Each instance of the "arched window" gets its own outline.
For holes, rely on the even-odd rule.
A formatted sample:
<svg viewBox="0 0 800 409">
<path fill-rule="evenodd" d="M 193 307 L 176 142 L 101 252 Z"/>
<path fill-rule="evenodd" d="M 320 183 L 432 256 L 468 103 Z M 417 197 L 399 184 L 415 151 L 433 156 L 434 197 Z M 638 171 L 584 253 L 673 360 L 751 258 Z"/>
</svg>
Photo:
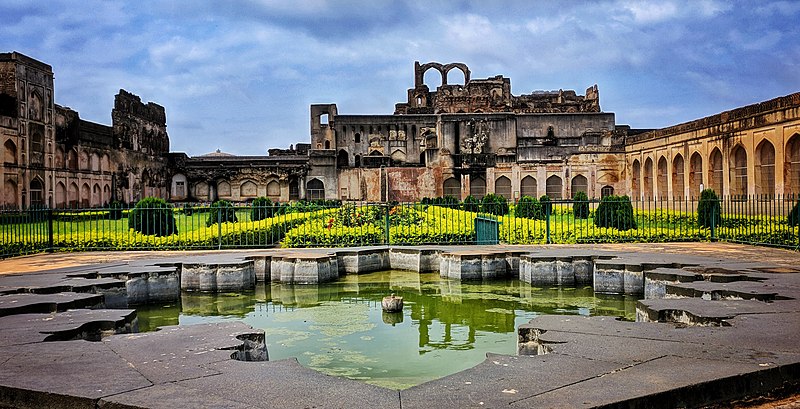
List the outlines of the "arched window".
<svg viewBox="0 0 800 409">
<path fill-rule="evenodd" d="M 258 194 L 258 189 L 256 183 L 250 180 L 247 180 L 241 184 L 240 189 L 240 197 L 256 197 Z"/>
<path fill-rule="evenodd" d="M 610 196 L 614 194 L 614 189 L 612 186 L 606 185 L 601 188 L 601 198 L 603 198 L 607 196 Z"/>
<path fill-rule="evenodd" d="M 486 184 L 485 179 L 479 176 L 470 178 L 470 195 L 476 198 L 480 199 L 484 197 L 486 193 Z"/>
<path fill-rule="evenodd" d="M 292 179 L 289 183 L 289 200 L 299 200 L 300 196 L 300 192 L 299 185 L 298 181 L 296 179 Z"/>
<path fill-rule="evenodd" d="M 775 151 L 773 146 L 769 141 L 765 140 L 756 147 L 756 165 L 755 169 L 756 189 L 756 194 L 772 196 L 775 194 Z"/>
<path fill-rule="evenodd" d="M 30 183 L 29 193 L 30 195 L 30 203 L 32 207 L 41 207 L 45 205 L 43 194 L 43 184 L 41 180 L 35 177 Z"/>
<path fill-rule="evenodd" d="M 641 195 L 640 179 L 641 175 L 641 165 L 638 159 L 633 160 L 631 180 L 632 197 L 635 199 L 639 199 Z"/>
<path fill-rule="evenodd" d="M 360 143 L 361 141 L 361 134 L 359 133 L 355 133 L 354 138 L 354 142 L 356 143 Z"/>
<path fill-rule="evenodd" d="M 318 179 L 315 178 L 307 182 L 306 191 L 306 195 L 308 200 L 325 199 L 324 183 Z"/>
<path fill-rule="evenodd" d="M 684 195 L 684 160 L 681 154 L 677 154 L 673 160 L 672 173 L 672 197 L 678 199 L 683 199 Z"/>
<path fill-rule="evenodd" d="M 101 159 L 100 171 L 104 172 L 108 172 L 110 170 L 110 166 L 109 157 L 107 154 L 104 154 Z"/>
<path fill-rule="evenodd" d="M 326 149 L 330 149 L 331 145 L 330 141 L 328 140 L 326 140 L 324 144 L 325 148 Z"/>
<path fill-rule="evenodd" d="M 111 197 L 112 197 L 111 193 L 111 189 L 109 185 L 105 184 L 103 187 L 103 202 L 107 204 L 111 203 Z"/>
<path fill-rule="evenodd" d="M 537 198 L 537 182 L 535 178 L 531 176 L 525 176 L 521 181 L 521 196 L 528 196 L 532 197 Z"/>
<path fill-rule="evenodd" d="M 694 198 L 699 198 L 700 194 L 700 187 L 703 183 L 702 158 L 699 153 L 696 152 L 692 154 L 690 162 L 690 172 L 689 176 L 690 190 L 690 196 Z"/>
<path fill-rule="evenodd" d="M 64 169 L 65 167 L 65 160 L 63 148 L 62 150 L 60 146 L 57 146 L 55 150 L 55 162 L 54 167 L 57 169 Z"/>
<path fill-rule="evenodd" d="M 359 168 L 361 165 L 361 156 L 359 155 L 355 155 L 354 158 L 354 167 Z"/>
<path fill-rule="evenodd" d="M 558 175 L 553 175 L 548 177 L 546 181 L 546 195 L 552 199 L 562 199 L 562 180 Z"/>
<path fill-rule="evenodd" d="M 15 208 L 19 208 L 18 197 L 18 193 L 17 184 L 13 180 L 7 179 L 4 183 L 4 188 L 3 192 L 4 194 L 3 200 L 3 204 L 8 207 Z"/>
<path fill-rule="evenodd" d="M 800 134 L 794 134 L 789 140 L 786 146 L 785 155 L 785 166 L 786 182 L 785 193 L 787 194 L 800 195 Z"/>
<path fill-rule="evenodd" d="M 90 206 L 91 192 L 89 185 L 86 183 L 84 183 L 81 188 L 80 203 L 81 207 L 84 208 L 89 208 Z"/>
<path fill-rule="evenodd" d="M 280 199 L 280 186 L 278 181 L 272 180 L 274 181 L 270 181 L 267 185 L 267 196 L 270 200 L 275 201 L 279 201 Z"/>
<path fill-rule="evenodd" d="M 90 166 L 92 171 L 94 171 L 99 172 L 101 169 L 100 164 L 100 160 L 99 156 L 95 153 L 92 153 L 92 154 L 90 158 Z"/>
<path fill-rule="evenodd" d="M 507 200 L 512 199 L 512 195 L 511 180 L 505 176 L 501 176 L 495 180 L 495 194 L 502 196 Z"/>
<path fill-rule="evenodd" d="M 337 168 L 344 168 L 349 167 L 349 156 L 347 152 L 343 149 L 341 150 L 340 150 L 337 156 Z"/>
<path fill-rule="evenodd" d="M 64 208 L 67 203 L 67 196 L 66 187 L 63 182 L 59 181 L 56 185 L 55 194 L 55 207 L 60 208 Z"/>
<path fill-rule="evenodd" d="M 82 151 L 79 155 L 79 164 L 80 170 L 89 170 L 90 168 L 90 164 L 89 155 L 86 151 Z"/>
<path fill-rule="evenodd" d="M 731 178 L 731 190 L 730 194 L 742 197 L 746 196 L 748 192 L 747 167 L 747 154 L 744 148 L 739 145 L 734 148 L 731 155 L 731 164 L 730 168 Z"/>
<path fill-rule="evenodd" d="M 68 194 L 68 206 L 71 208 L 77 208 L 79 204 L 80 200 L 78 186 L 75 182 L 74 182 L 69 185 Z"/>
<path fill-rule="evenodd" d="M 588 181 L 586 177 L 582 175 L 577 175 L 572 179 L 571 186 L 571 195 L 574 197 L 576 193 L 581 192 L 588 193 Z"/>
<path fill-rule="evenodd" d="M 68 153 L 67 160 L 67 168 L 70 170 L 78 170 L 78 157 L 77 153 L 75 149 L 71 149 Z"/>
<path fill-rule="evenodd" d="M 100 187 L 99 184 L 94 184 L 93 189 L 92 187 L 91 205 L 94 207 L 101 205 L 102 196 L 102 192 Z"/>
<path fill-rule="evenodd" d="M 654 197 L 653 192 L 652 178 L 653 174 L 653 163 L 652 159 L 648 157 L 644 163 L 643 177 L 642 175 L 644 194 L 645 199 L 651 199 Z"/>
<path fill-rule="evenodd" d="M 4 163 L 8 164 L 12 164 L 14 165 L 18 164 L 17 154 L 17 150 L 16 146 L 13 141 L 9 139 L 4 144 Z"/>
<path fill-rule="evenodd" d="M 450 177 L 444 181 L 443 186 L 443 192 L 444 196 L 451 196 L 455 198 L 460 200 L 461 196 L 461 188 L 460 181 L 454 177 Z"/>
<path fill-rule="evenodd" d="M 709 158 L 709 169 L 710 175 L 709 184 L 710 184 L 709 188 L 713 189 L 718 195 L 722 195 L 724 186 L 723 167 L 723 158 L 721 152 L 718 148 L 714 148 Z"/>
<path fill-rule="evenodd" d="M 224 181 L 219 181 L 217 185 L 217 193 L 218 197 L 227 197 L 231 196 L 231 186 L 229 182 L 222 180 Z"/>
<path fill-rule="evenodd" d="M 661 156 L 658 162 L 657 173 L 657 193 L 660 198 L 667 198 L 668 196 L 667 173 L 668 175 L 667 165 L 667 161 L 665 157 Z"/>
</svg>

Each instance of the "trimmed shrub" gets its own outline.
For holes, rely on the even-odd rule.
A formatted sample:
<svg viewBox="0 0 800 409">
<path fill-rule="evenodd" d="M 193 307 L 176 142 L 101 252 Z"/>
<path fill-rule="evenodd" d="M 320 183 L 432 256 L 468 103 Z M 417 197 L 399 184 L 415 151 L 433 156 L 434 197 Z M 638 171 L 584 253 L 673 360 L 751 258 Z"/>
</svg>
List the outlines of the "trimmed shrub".
<svg viewBox="0 0 800 409">
<path fill-rule="evenodd" d="M 163 236 L 169 236 L 178 233 L 173 210 L 167 202 L 160 198 L 148 197 L 139 201 L 131 211 L 128 216 L 128 222 L 129 228 L 144 235 Z"/>
<path fill-rule="evenodd" d="M 479 212 L 481 209 L 481 201 L 473 196 L 469 195 L 464 199 L 463 203 L 465 211 L 472 212 Z"/>
<path fill-rule="evenodd" d="M 209 214 L 206 223 L 207 227 L 214 224 L 227 222 L 234 223 L 238 221 L 235 212 L 234 206 L 229 202 L 225 200 L 218 200 L 209 207 Z"/>
<path fill-rule="evenodd" d="M 573 200 L 573 214 L 575 219 L 588 219 L 589 215 L 589 206 L 588 197 L 585 192 L 579 191 L 574 195 Z"/>
<path fill-rule="evenodd" d="M 632 205 L 629 196 L 623 196 L 609 195 L 602 199 L 595 213 L 594 222 L 597 227 L 612 227 L 621 230 L 628 230 L 637 228 L 633 213 Z"/>
<path fill-rule="evenodd" d="M 500 216 L 508 214 L 509 210 L 509 206 L 506 198 L 502 196 L 490 193 L 483 197 L 482 202 L 482 211 L 486 213 Z"/>
<path fill-rule="evenodd" d="M 123 211 L 124 205 L 120 201 L 114 200 L 116 201 L 111 202 L 109 206 L 109 214 L 108 218 L 111 220 L 119 220 L 123 218 Z"/>
<path fill-rule="evenodd" d="M 519 217 L 531 219 L 537 219 L 541 220 L 544 219 L 544 214 L 542 205 L 536 198 L 529 196 L 522 196 L 517 204 L 515 208 L 515 213 L 516 217 Z"/>
<path fill-rule="evenodd" d="M 539 199 L 540 205 L 541 203 L 542 209 L 543 219 L 547 217 L 547 215 L 551 215 L 553 209 L 550 197 L 546 195 L 542 195 Z"/>
<path fill-rule="evenodd" d="M 790 212 L 788 218 L 788 222 L 789 226 L 796 227 L 800 225 L 800 201 L 798 201 Z"/>
<path fill-rule="evenodd" d="M 697 210 L 697 222 L 698 226 L 708 228 L 712 227 L 712 220 L 715 227 L 720 227 L 722 222 L 720 201 L 714 190 L 709 188 L 702 191 L 700 197 Z"/>
<path fill-rule="evenodd" d="M 251 221 L 256 221 L 265 219 L 271 217 L 275 214 L 275 209 L 274 205 L 279 205 L 276 201 L 273 205 L 273 203 L 269 198 L 261 196 L 263 197 L 256 197 L 251 204 Z"/>
</svg>

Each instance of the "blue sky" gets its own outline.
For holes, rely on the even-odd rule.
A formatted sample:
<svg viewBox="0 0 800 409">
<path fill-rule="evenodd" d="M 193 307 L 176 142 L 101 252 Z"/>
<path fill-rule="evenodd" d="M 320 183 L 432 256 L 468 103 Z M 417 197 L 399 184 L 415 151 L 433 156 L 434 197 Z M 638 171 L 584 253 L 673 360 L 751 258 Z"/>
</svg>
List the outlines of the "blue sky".
<svg viewBox="0 0 800 409">
<path fill-rule="evenodd" d="M 264 154 L 268 148 L 309 141 L 309 104 L 337 102 L 340 114 L 389 114 L 413 85 L 413 61 L 465 62 L 476 79 L 501 74 L 510 78 L 514 95 L 540 90 L 574 89 L 580 93 L 597 82 L 602 110 L 617 114 L 617 123 L 640 128 L 665 127 L 800 90 L 800 1 L 723 1 L 705 0 L 621 1 L 407 1 L 251 0 L 209 1 L 3 0 L 0 4 L 0 51 L 18 51 L 48 63 L 55 69 L 56 103 L 78 110 L 84 119 L 109 124 L 114 95 L 122 88 L 165 106 L 172 150 L 197 155 L 217 149 L 238 154 Z"/>
</svg>

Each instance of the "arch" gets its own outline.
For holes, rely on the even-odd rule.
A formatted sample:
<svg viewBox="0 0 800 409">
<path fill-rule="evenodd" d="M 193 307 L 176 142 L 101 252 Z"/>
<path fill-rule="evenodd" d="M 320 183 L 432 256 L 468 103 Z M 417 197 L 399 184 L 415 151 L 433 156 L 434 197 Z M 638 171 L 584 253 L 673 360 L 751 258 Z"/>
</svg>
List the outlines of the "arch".
<svg viewBox="0 0 800 409">
<path fill-rule="evenodd" d="M 199 182 L 194 185 L 194 197 L 199 200 L 209 200 L 209 184 L 205 182 Z"/>
<path fill-rule="evenodd" d="M 528 196 L 536 198 L 537 196 L 537 181 L 534 177 L 529 175 L 524 177 L 521 181 L 521 196 Z"/>
<path fill-rule="evenodd" d="M 653 163 L 652 158 L 648 157 L 644 163 L 644 167 L 642 179 L 643 183 L 643 193 L 644 197 L 651 200 L 654 196 L 652 180 L 653 172 Z"/>
<path fill-rule="evenodd" d="M 108 184 L 104 184 L 103 189 L 103 203 L 110 203 L 112 202 L 112 198 L 111 189 L 109 185 Z"/>
<path fill-rule="evenodd" d="M 90 207 L 91 192 L 90 187 L 88 183 L 84 183 L 81 187 L 80 200 L 80 206 L 84 208 L 86 208 Z"/>
<path fill-rule="evenodd" d="M 66 207 L 67 203 L 67 193 L 65 184 L 60 181 L 56 184 L 55 193 L 55 208 L 62 208 Z"/>
<path fill-rule="evenodd" d="M 79 191 L 77 183 L 73 182 L 69 186 L 68 190 L 67 201 L 69 208 L 77 208 L 80 200 Z"/>
<path fill-rule="evenodd" d="M 251 180 L 245 180 L 240 186 L 240 197 L 244 198 L 247 197 L 256 197 L 258 194 L 258 187 L 256 183 Z"/>
<path fill-rule="evenodd" d="M 178 174 L 173 175 L 171 181 L 171 187 L 170 191 L 171 193 L 171 197 L 175 200 L 182 200 L 186 199 L 187 195 L 187 179 L 185 175 L 180 173 L 176 173 Z"/>
<path fill-rule="evenodd" d="M 511 180 L 505 176 L 501 176 L 496 179 L 495 184 L 495 193 L 503 197 L 508 200 L 512 199 L 512 195 Z"/>
<path fill-rule="evenodd" d="M 92 171 L 99 172 L 101 169 L 100 162 L 100 158 L 98 154 L 96 153 L 92 153 L 90 157 L 90 167 Z"/>
<path fill-rule="evenodd" d="M 42 95 L 38 89 L 35 89 L 29 96 L 29 119 L 36 121 L 42 121 L 43 105 L 44 104 Z"/>
<path fill-rule="evenodd" d="M 110 170 L 110 160 L 108 155 L 107 154 L 103 154 L 103 155 L 100 162 L 100 168 L 101 172 L 109 172 Z"/>
<path fill-rule="evenodd" d="M 436 70 L 439 73 L 441 82 L 440 81 L 440 85 L 446 84 L 446 77 L 443 69 L 443 65 L 439 63 L 434 62 L 430 62 L 422 65 L 418 67 L 417 73 L 418 77 L 416 86 L 424 85 L 428 85 L 427 81 L 425 79 L 427 72 L 432 69 Z M 429 86 L 429 89 L 436 89 L 432 88 Z"/>
<path fill-rule="evenodd" d="M 14 165 L 18 164 L 17 153 L 17 148 L 15 143 L 9 138 L 4 144 L 4 163 Z"/>
<path fill-rule="evenodd" d="M 633 160 L 632 168 L 631 183 L 632 195 L 634 199 L 639 199 L 641 196 L 641 184 L 640 180 L 641 176 L 641 165 L 638 159 Z"/>
<path fill-rule="evenodd" d="M 95 183 L 92 189 L 91 205 L 94 207 L 98 206 L 102 204 L 102 191 L 99 185 L 100 184 Z"/>
<path fill-rule="evenodd" d="M 606 185 L 601 188 L 601 198 L 602 198 L 613 195 L 614 193 L 614 189 L 613 187 L 609 185 Z"/>
<path fill-rule="evenodd" d="M 306 195 L 308 200 L 312 200 L 323 199 L 325 198 L 324 184 L 321 180 L 314 178 L 307 182 L 306 189 Z"/>
<path fill-rule="evenodd" d="M 354 136 L 354 142 L 356 143 L 360 143 L 361 141 L 361 134 L 357 132 Z"/>
<path fill-rule="evenodd" d="M 40 207 L 45 205 L 44 196 L 44 185 L 42 181 L 39 177 L 35 177 L 30 181 L 29 188 L 29 193 L 30 203 L 31 207 Z"/>
<path fill-rule="evenodd" d="M 359 168 L 361 165 L 361 155 L 355 155 L 354 158 L 354 167 Z"/>
<path fill-rule="evenodd" d="M 293 179 L 289 181 L 289 200 L 299 200 L 300 196 L 300 192 L 299 185 L 298 181 L 295 179 Z"/>
<path fill-rule="evenodd" d="M 89 170 L 90 168 L 90 161 L 88 152 L 82 150 L 79 154 L 79 161 L 78 165 L 80 170 Z"/>
<path fill-rule="evenodd" d="M 67 168 L 70 170 L 77 171 L 79 167 L 78 164 L 78 157 L 77 152 L 75 149 L 71 149 L 67 154 Z"/>
<path fill-rule="evenodd" d="M 684 195 L 685 185 L 684 181 L 685 165 L 683 157 L 681 154 L 677 154 L 673 159 L 672 168 L 672 195 L 673 199 L 683 199 Z"/>
<path fill-rule="evenodd" d="M 755 172 L 756 194 L 772 196 L 775 194 L 775 149 L 771 142 L 764 140 L 756 147 L 755 156 L 756 161 L 755 166 Z"/>
<path fill-rule="evenodd" d="M 588 179 L 584 176 L 579 174 L 573 177 L 571 183 L 571 194 L 573 198 L 577 192 L 582 192 L 588 194 Z"/>
<path fill-rule="evenodd" d="M 222 180 L 217 183 L 217 193 L 218 197 L 227 197 L 231 196 L 231 187 L 230 183 L 224 180 Z"/>
<path fill-rule="evenodd" d="M 800 195 L 800 134 L 794 133 L 789 139 L 786 145 L 785 152 L 785 193 L 787 194 Z"/>
<path fill-rule="evenodd" d="M 337 157 L 337 159 L 336 164 L 337 168 L 344 168 L 349 167 L 349 156 L 346 150 L 342 149 L 338 152 Z"/>
<path fill-rule="evenodd" d="M 64 153 L 63 149 L 59 146 L 57 146 L 55 150 L 55 163 L 54 167 L 57 169 L 64 169 L 66 164 L 65 161 Z"/>
<path fill-rule="evenodd" d="M 691 155 L 689 167 L 689 191 L 690 197 L 699 198 L 701 190 L 700 188 L 703 183 L 703 173 L 702 156 L 697 152 L 695 152 Z"/>
<path fill-rule="evenodd" d="M 731 152 L 730 161 L 730 170 L 731 190 L 729 194 L 743 197 L 747 195 L 748 191 L 747 158 L 747 154 L 743 146 L 737 144 Z"/>
<path fill-rule="evenodd" d="M 461 185 L 459 180 L 454 177 L 450 177 L 445 180 L 443 184 L 443 196 L 451 196 L 460 199 L 461 197 Z"/>
<path fill-rule="evenodd" d="M 465 85 L 469 80 L 469 70 L 466 65 L 458 63 L 449 64 L 445 65 L 443 69 L 444 73 L 444 83 L 449 84 L 453 83 L 451 80 L 450 73 L 453 69 L 461 72 L 464 80 L 463 83 L 458 83 Z"/>
<path fill-rule="evenodd" d="M 552 175 L 546 179 L 546 195 L 552 199 L 562 199 L 563 183 L 562 178 L 556 175 Z"/>
<path fill-rule="evenodd" d="M 19 208 L 18 195 L 18 187 L 15 181 L 10 179 L 6 179 L 4 183 L 4 191 L 3 189 L 4 196 L 3 203 L 5 207 L 15 208 Z"/>
<path fill-rule="evenodd" d="M 331 149 L 331 145 L 330 140 L 325 140 L 324 145 L 326 150 L 327 149 Z"/>
<path fill-rule="evenodd" d="M 470 195 L 476 198 L 481 199 L 485 196 L 486 192 L 486 182 L 484 178 L 480 176 L 473 177 L 470 178 Z"/>
<path fill-rule="evenodd" d="M 402 163 L 406 162 L 406 155 L 402 150 L 398 149 L 396 149 L 396 150 L 392 152 L 391 157 L 392 161 L 396 163 Z"/>
<path fill-rule="evenodd" d="M 267 196 L 270 200 L 275 201 L 280 201 L 280 185 L 278 181 L 272 179 L 267 185 Z"/>
<path fill-rule="evenodd" d="M 667 165 L 667 161 L 665 157 L 661 156 L 658 161 L 657 166 L 657 189 L 658 197 L 662 198 L 666 198 L 668 195 L 668 190 L 667 177 L 668 172 Z"/>
<path fill-rule="evenodd" d="M 713 189 L 717 194 L 722 195 L 724 186 L 723 163 L 723 159 L 722 154 L 719 148 L 714 148 L 709 158 L 709 188 Z"/>
</svg>

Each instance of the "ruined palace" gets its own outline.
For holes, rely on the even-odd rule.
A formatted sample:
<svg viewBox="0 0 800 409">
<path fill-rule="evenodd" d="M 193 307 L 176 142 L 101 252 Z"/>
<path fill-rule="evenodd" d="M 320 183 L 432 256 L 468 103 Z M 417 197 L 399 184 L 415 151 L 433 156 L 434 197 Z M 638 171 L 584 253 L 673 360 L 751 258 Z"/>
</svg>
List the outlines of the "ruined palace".
<svg viewBox="0 0 800 409">
<path fill-rule="evenodd" d="M 335 199 L 365 201 L 409 201 L 449 195 L 460 199 L 494 193 L 515 201 L 522 196 L 569 198 L 581 190 L 592 197 L 623 193 L 635 198 L 696 198 L 703 187 L 709 187 L 724 195 L 800 195 L 800 92 L 662 129 L 640 130 L 616 124 L 614 113 L 601 111 L 599 88 L 594 84 L 582 95 L 572 90 L 542 91 L 513 95 L 510 78 L 499 76 L 475 80 L 466 64 L 414 63 L 414 85 L 390 115 L 340 115 L 335 104 L 313 104 L 310 109 L 310 143 L 298 143 L 286 149 L 271 149 L 264 155 L 233 155 L 218 151 L 194 157 L 169 150 L 165 108 L 122 90 L 116 95 L 111 126 L 84 121 L 75 110 L 54 104 L 52 67 L 17 52 L 0 54 L 0 137 L 4 146 L 0 170 L 3 180 L 3 207 L 15 208 L 32 206 L 73 207 L 97 207 L 115 200 L 131 203 L 145 196 L 158 196 L 177 202 L 208 202 L 221 198 L 242 203 L 262 195 L 281 202 L 303 199 Z M 426 73 L 434 73 L 442 79 L 435 90 L 425 83 Z"/>
</svg>

